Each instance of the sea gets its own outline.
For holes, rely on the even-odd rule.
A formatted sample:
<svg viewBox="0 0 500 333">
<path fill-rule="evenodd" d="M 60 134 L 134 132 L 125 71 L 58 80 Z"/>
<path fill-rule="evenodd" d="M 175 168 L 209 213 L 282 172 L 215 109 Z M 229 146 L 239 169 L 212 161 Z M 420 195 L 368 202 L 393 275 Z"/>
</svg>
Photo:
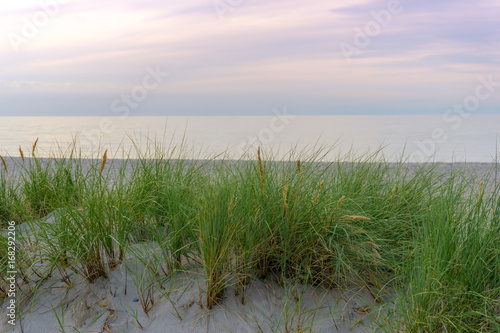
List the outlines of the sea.
<svg viewBox="0 0 500 333">
<path fill-rule="evenodd" d="M 170 158 L 206 158 L 255 159 L 258 146 L 266 158 L 276 159 L 316 156 L 324 160 L 355 160 L 362 156 L 376 155 L 389 161 L 426 162 L 495 162 L 500 151 L 497 144 L 500 131 L 500 115 L 487 114 L 477 114 L 466 117 L 445 115 L 370 115 L 294 116 L 283 110 L 276 110 L 272 116 L 190 116 L 68 117 L 0 117 L 0 155 L 16 157 L 20 155 L 19 147 L 27 157 L 31 155 L 34 142 L 38 139 L 35 154 L 39 157 L 52 157 L 68 153 L 74 143 L 83 156 L 96 157 L 108 149 L 108 155 L 117 158 L 135 158 L 139 156 L 152 157 L 159 148 Z"/>
</svg>

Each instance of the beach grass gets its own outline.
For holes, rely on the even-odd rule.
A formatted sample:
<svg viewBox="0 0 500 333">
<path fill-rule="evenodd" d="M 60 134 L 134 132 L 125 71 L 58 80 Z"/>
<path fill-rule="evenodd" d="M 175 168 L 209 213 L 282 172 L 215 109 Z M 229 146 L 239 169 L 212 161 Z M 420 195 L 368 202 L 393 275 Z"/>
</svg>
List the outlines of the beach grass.
<svg viewBox="0 0 500 333">
<path fill-rule="evenodd" d="M 496 180 L 496 169 L 478 177 L 463 169 L 444 170 L 439 164 L 415 165 L 403 161 L 387 163 L 378 151 L 357 156 L 350 154 L 328 162 L 324 161 L 327 150 L 319 148 L 304 152 L 291 151 L 284 160 L 273 160 L 270 151 L 248 151 L 241 160 L 207 159 L 189 160 L 182 144 L 171 148 L 152 140 L 145 151 L 135 151 L 137 158 L 115 159 L 108 150 L 99 151 L 100 158 L 86 158 L 79 151 L 76 144 L 49 159 L 37 158 L 37 141 L 29 157 L 20 147 L 21 159 L 15 159 L 9 170 L 4 158 L 0 169 L 0 225 L 5 228 L 10 220 L 20 225 L 32 223 L 32 233 L 18 241 L 18 261 L 24 284 L 35 291 L 38 282 L 57 270 L 70 287 L 70 273 L 75 273 L 91 283 L 107 276 L 130 255 L 140 258 L 139 277 L 135 282 L 145 314 L 154 307 L 164 279 L 195 268 L 204 279 L 199 288 L 201 306 L 211 310 L 224 302 L 224 294 L 233 289 L 244 305 L 253 281 L 272 279 L 290 295 L 299 286 L 317 286 L 328 289 L 345 289 L 354 286 L 368 291 L 375 303 L 382 304 L 389 299 L 395 305 L 390 318 L 386 316 L 374 325 L 387 332 L 500 332 L 500 188 Z M 5 297 L 7 252 L 5 235 L 0 234 L 0 296 Z"/>
</svg>

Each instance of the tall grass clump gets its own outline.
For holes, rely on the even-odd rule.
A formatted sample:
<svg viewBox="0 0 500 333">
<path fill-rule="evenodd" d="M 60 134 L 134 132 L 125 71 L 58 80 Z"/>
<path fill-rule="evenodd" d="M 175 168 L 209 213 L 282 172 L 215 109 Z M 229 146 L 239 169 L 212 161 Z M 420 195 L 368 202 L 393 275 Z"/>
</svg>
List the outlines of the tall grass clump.
<svg viewBox="0 0 500 333">
<path fill-rule="evenodd" d="M 0 233 L 0 300 L 6 298 L 9 284 L 10 284 L 7 279 L 7 271 L 9 271 L 8 266 L 8 242 L 7 237 Z"/>
<path fill-rule="evenodd" d="M 479 179 L 465 180 L 455 173 L 443 184 L 435 194 L 432 205 L 424 213 L 424 220 L 420 228 L 415 231 L 415 253 L 409 275 L 409 284 L 406 307 L 404 314 L 406 329 L 411 332 L 500 332 L 500 199 L 498 195 L 498 187 L 487 189 L 485 183 Z"/>
<path fill-rule="evenodd" d="M 39 159 L 36 155 L 38 140 L 37 138 L 32 147 L 32 158 L 25 158 L 22 148 L 18 147 L 22 158 L 22 162 L 20 166 L 21 172 L 21 194 L 26 204 L 27 216 L 38 218 L 44 217 L 55 209 L 69 204 L 76 205 L 79 198 L 79 190 L 82 186 L 79 183 L 81 171 L 79 160 L 75 155 L 75 146 L 71 151 L 69 156 L 53 156 L 49 159 Z"/>
<path fill-rule="evenodd" d="M 112 187 L 107 185 L 109 174 L 104 171 L 108 154 L 105 152 L 101 161 L 92 161 L 90 169 L 86 174 L 85 181 L 81 183 L 82 196 L 77 205 L 70 201 L 63 201 L 60 209 L 54 210 L 55 221 L 41 229 L 39 235 L 45 240 L 44 252 L 47 259 L 53 262 L 58 269 L 63 270 L 68 268 L 85 277 L 90 283 L 99 277 L 107 277 L 106 267 L 112 269 L 123 259 L 124 251 L 116 242 L 117 232 L 120 228 L 116 218 L 111 214 L 114 206 L 112 191 Z"/>
<path fill-rule="evenodd" d="M 197 218 L 197 226 L 199 238 L 199 248 L 206 281 L 205 300 L 206 307 L 210 309 L 221 300 L 228 282 L 229 274 L 229 268 L 231 264 L 233 244 L 239 223 L 235 218 L 234 210 L 239 199 L 235 196 L 234 191 L 235 184 L 229 179 L 220 174 L 218 177 L 207 184 L 204 195 L 198 198 L 198 204 L 199 210 Z"/>
<path fill-rule="evenodd" d="M 323 256 L 315 251 L 313 244 L 305 244 L 312 240 L 317 241 L 324 234 L 323 229 L 325 222 L 324 210 L 326 209 L 323 195 L 328 185 L 326 175 L 320 170 L 316 170 L 315 164 L 292 155 L 287 161 L 279 162 L 263 161 L 259 150 L 255 172 L 247 171 L 247 196 L 253 204 L 251 220 L 256 221 L 257 225 L 250 227 L 254 234 L 247 233 L 244 238 L 257 239 L 258 243 L 254 247 L 256 269 L 260 278 L 265 277 L 269 273 L 275 274 L 282 285 L 288 278 L 295 279 L 311 273 L 313 262 Z M 262 231 L 262 238 L 255 234 L 256 230 Z M 248 193 L 249 189 L 255 193 Z"/>
<path fill-rule="evenodd" d="M 238 196 L 243 199 L 237 209 L 238 219 L 244 221 L 239 228 L 236 255 L 243 271 L 256 272 L 258 277 L 263 278 L 270 273 L 276 274 L 280 283 L 288 279 L 333 287 L 356 281 L 361 284 L 376 278 L 381 272 L 400 271 L 411 250 L 411 230 L 417 219 L 411 214 L 412 210 L 420 210 L 429 199 L 424 189 L 433 181 L 424 174 L 417 174 L 416 179 L 422 178 L 423 182 L 409 180 L 409 171 L 399 170 L 397 166 L 376 162 L 376 155 L 350 163 L 321 163 L 321 153 L 307 157 L 291 155 L 288 160 L 280 162 L 264 161 L 259 150 L 257 160 L 238 169 Z M 394 171 L 398 176 L 392 179 L 387 175 Z M 250 273 L 244 273 L 242 281 L 246 281 Z"/>
<path fill-rule="evenodd" d="M 8 225 L 6 223 L 15 220 L 19 221 L 21 219 L 21 215 L 19 211 L 21 210 L 19 197 L 17 189 L 19 185 L 15 177 L 9 173 L 5 159 L 0 155 L 1 166 L 0 164 L 0 229 Z"/>
<path fill-rule="evenodd" d="M 161 270 L 167 275 L 178 269 L 182 269 L 183 261 L 193 257 L 192 248 L 197 238 L 193 223 L 197 214 L 195 202 L 201 193 L 200 189 L 203 185 L 202 172 L 203 164 L 187 160 L 182 158 L 182 145 L 174 147 L 168 150 L 156 143 L 151 143 L 145 152 L 141 152 L 137 146 L 135 150 L 139 158 L 131 163 L 130 177 L 125 180 L 123 195 L 120 200 L 131 211 L 128 215 L 131 219 L 130 237 L 133 242 L 146 242 L 151 241 L 160 245 L 162 259 Z"/>
</svg>

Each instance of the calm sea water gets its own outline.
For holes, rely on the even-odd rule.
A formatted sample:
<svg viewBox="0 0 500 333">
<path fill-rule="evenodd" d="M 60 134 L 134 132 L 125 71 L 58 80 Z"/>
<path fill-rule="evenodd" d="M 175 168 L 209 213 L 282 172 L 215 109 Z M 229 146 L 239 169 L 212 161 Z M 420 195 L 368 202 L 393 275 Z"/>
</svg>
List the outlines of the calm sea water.
<svg viewBox="0 0 500 333">
<path fill-rule="evenodd" d="M 282 112 L 272 116 L 242 116 L 144 117 L 0 117 L 0 154 L 6 156 L 19 156 L 19 146 L 29 153 L 33 143 L 39 136 L 38 155 L 48 157 L 59 147 L 66 148 L 73 138 L 78 138 L 84 153 L 100 154 L 106 148 L 116 157 L 122 157 L 122 149 L 130 150 L 133 141 L 144 150 L 150 140 L 164 141 L 164 147 L 173 147 L 183 142 L 185 146 L 186 157 L 197 158 L 218 155 L 238 159 L 244 150 L 252 152 L 258 145 L 267 153 L 273 152 L 274 158 L 281 158 L 294 147 L 298 151 L 311 149 L 315 146 L 333 147 L 326 159 L 333 159 L 350 151 L 360 154 L 369 150 L 373 151 L 382 146 L 384 156 L 391 161 L 405 156 L 411 161 L 422 161 L 427 160 L 444 161 L 493 162 L 496 154 L 496 138 L 500 130 L 500 115 L 472 115 L 465 119 L 445 119 L 441 116 L 392 116 L 288 116 Z"/>
</svg>

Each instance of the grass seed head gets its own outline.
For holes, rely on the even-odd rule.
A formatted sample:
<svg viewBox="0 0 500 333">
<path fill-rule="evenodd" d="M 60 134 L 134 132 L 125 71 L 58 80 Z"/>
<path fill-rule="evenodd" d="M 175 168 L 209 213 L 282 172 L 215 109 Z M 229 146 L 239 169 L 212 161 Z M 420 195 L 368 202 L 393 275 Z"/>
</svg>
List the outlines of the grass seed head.
<svg viewBox="0 0 500 333">
<path fill-rule="evenodd" d="M 21 146 L 19 146 L 19 149 L 20 155 L 21 156 L 23 163 L 25 159 L 24 158 L 24 154 L 22 149 Z"/>
<path fill-rule="evenodd" d="M 352 215 L 345 215 L 340 218 L 342 219 L 347 219 L 355 221 L 369 221 L 370 219 L 370 218 L 362 216 Z"/>
<path fill-rule="evenodd" d="M 3 157 L 0 155 L 0 158 L 1 160 L 6 173 L 8 173 L 8 171 L 6 163 Z"/>
<path fill-rule="evenodd" d="M 313 205 L 317 205 L 316 204 L 319 199 L 320 194 L 324 186 L 324 181 L 321 181 L 320 186 L 320 188 L 316 196 L 313 201 Z"/>
<path fill-rule="evenodd" d="M 287 193 L 288 189 L 286 185 L 285 185 L 283 189 L 282 197 L 283 199 L 283 205 L 288 216 L 289 212 L 289 208 L 287 202 Z"/>
<path fill-rule="evenodd" d="M 103 171 L 106 164 L 107 158 L 107 148 L 104 153 L 101 165 L 100 172 L 102 175 L 102 171 Z"/>
<path fill-rule="evenodd" d="M 345 195 L 343 195 L 339 200 L 337 204 L 337 209 L 339 207 L 345 198 Z"/>
<path fill-rule="evenodd" d="M 258 160 L 259 170 L 261 181 L 265 180 L 264 179 L 264 171 L 261 156 L 260 152 L 260 148 L 259 146 L 257 152 L 258 156 Z"/>
<path fill-rule="evenodd" d="M 33 145 L 32 150 L 32 155 L 34 158 L 35 154 L 35 149 L 36 149 L 39 138 L 38 136 L 37 138 Z"/>
<path fill-rule="evenodd" d="M 298 160 L 297 161 L 297 171 L 300 176 L 301 168 L 301 163 L 300 159 Z"/>
</svg>

